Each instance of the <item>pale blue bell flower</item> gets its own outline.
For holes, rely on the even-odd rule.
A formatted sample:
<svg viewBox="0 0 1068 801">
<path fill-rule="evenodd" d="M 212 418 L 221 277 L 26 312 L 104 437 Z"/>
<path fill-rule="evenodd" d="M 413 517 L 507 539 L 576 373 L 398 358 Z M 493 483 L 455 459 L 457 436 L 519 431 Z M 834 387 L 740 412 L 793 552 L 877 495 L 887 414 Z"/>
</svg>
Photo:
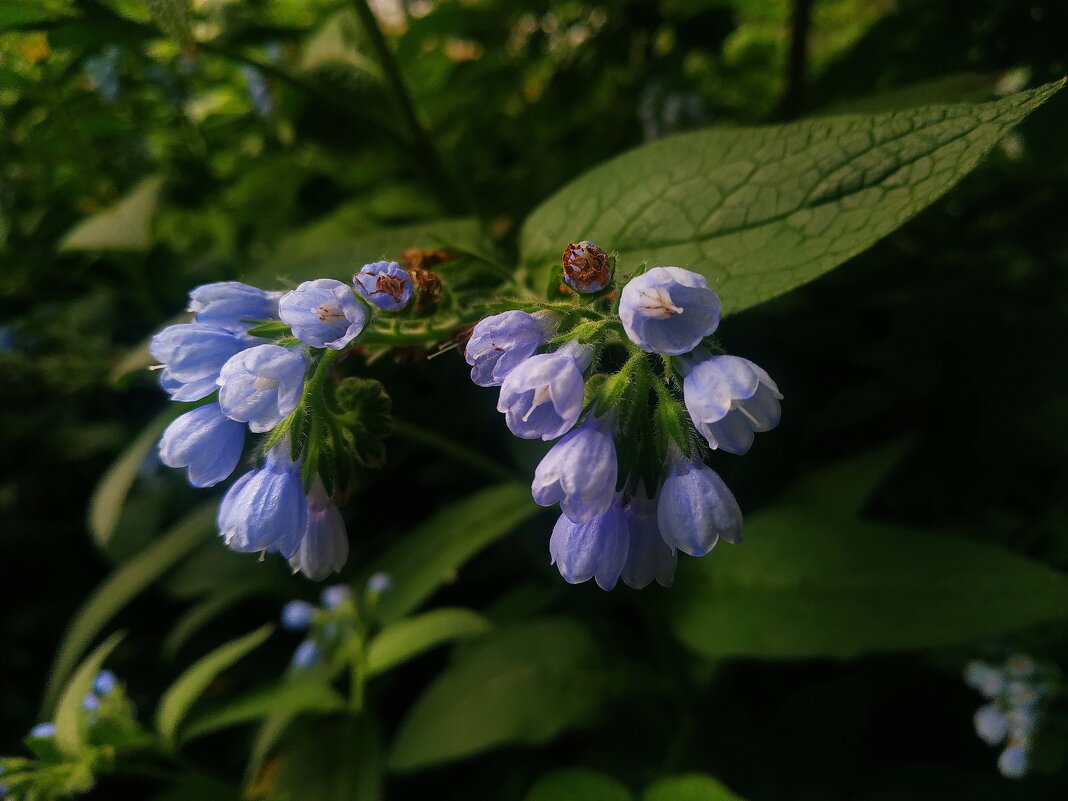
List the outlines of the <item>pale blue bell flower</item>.
<svg viewBox="0 0 1068 801">
<path fill-rule="evenodd" d="M 676 267 L 655 267 L 630 280 L 623 288 L 620 299 L 619 316 L 628 337 L 644 351 L 673 356 L 690 352 L 717 328 L 721 314 L 721 301 L 704 277 L 696 273 Z"/>
<path fill-rule="evenodd" d="M 755 432 L 769 431 L 777 425 L 781 416 L 780 402 L 782 396 L 775 383 L 762 368 L 744 358 L 726 355 L 719 355 L 697 360 L 686 360 L 683 387 L 686 407 L 695 426 L 708 442 L 710 447 L 741 455 L 747 452 L 753 443 Z"/>
<path fill-rule="evenodd" d="M 270 431 L 294 411 L 302 395 L 306 365 L 304 359 L 299 354 L 275 344 L 263 344 L 238 353 L 224 364 L 217 380 L 220 389 L 219 404 L 224 414 L 231 419 L 248 423 L 251 432 L 260 433 Z"/>
<path fill-rule="evenodd" d="M 216 326 L 191 323 L 168 326 L 154 335 L 149 347 L 150 354 L 161 363 L 160 384 L 173 400 L 186 402 L 202 399 L 217 389 L 217 381 L 223 367 L 232 357 L 250 347 L 257 339 Z"/>
<path fill-rule="evenodd" d="M 671 460 L 669 471 L 658 496 L 657 517 L 661 534 L 666 544 L 692 556 L 703 556 L 711 550 L 720 538 L 732 544 L 739 544 L 742 539 L 742 515 L 736 500 L 719 475 L 700 461 L 684 459 L 676 454 Z"/>
<path fill-rule="evenodd" d="M 568 582 L 574 584 L 581 583 L 593 578 L 602 590 L 610 590 L 614 587 L 622 572 L 627 560 L 629 540 L 627 525 L 621 505 L 621 497 L 617 495 L 607 510 L 589 521 L 577 523 L 572 521 L 565 515 L 561 515 L 552 532 L 549 548 L 552 564 L 556 565 L 562 577 Z"/>
<path fill-rule="evenodd" d="M 366 325 L 368 313 L 365 304 L 357 299 L 348 285 L 333 279 L 318 279 L 300 284 L 297 288 L 283 295 L 279 303 L 279 313 L 281 320 L 291 327 L 294 336 L 314 348 L 342 349 L 361 333 Z"/>
<path fill-rule="evenodd" d="M 289 458 L 289 439 L 284 439 L 268 453 L 264 467 L 243 475 L 231 486 L 220 506 L 217 520 L 220 535 L 229 549 L 244 553 L 278 551 L 288 560 L 297 549 L 306 526 L 307 508 L 298 465 Z"/>
<path fill-rule="evenodd" d="M 485 318 L 475 325 L 465 349 L 465 360 L 472 366 L 471 375 L 473 383 L 483 387 L 500 386 L 513 370 L 536 353 L 549 337 L 557 322 L 557 316 L 548 312 L 540 312 L 533 314 L 518 310 L 511 310 Z"/>
<path fill-rule="evenodd" d="M 387 261 L 380 261 L 365 265 L 353 277 L 354 286 L 369 302 L 381 309 L 389 312 L 401 310 L 407 305 L 413 295 L 413 284 L 410 276 L 397 262 Z"/>
<path fill-rule="evenodd" d="M 621 576 L 624 583 L 635 589 L 641 589 L 655 581 L 663 587 L 672 587 L 677 562 L 677 551 L 665 542 L 660 533 L 657 517 L 657 501 L 647 497 L 643 488 L 623 507 L 629 535 L 628 555 Z"/>
<path fill-rule="evenodd" d="M 592 360 L 592 349 L 572 340 L 553 353 L 532 356 L 512 371 L 502 384 L 497 409 L 506 415 L 506 423 L 514 435 L 521 438 L 551 440 L 563 435 L 574 426 L 582 412 L 584 399 L 584 386 L 583 373 Z"/>
<path fill-rule="evenodd" d="M 195 487 L 211 487 L 226 479 L 233 471 L 240 459 L 244 443 L 245 426 L 223 414 L 219 403 L 211 403 L 192 410 L 175 419 L 166 429 L 158 445 L 159 456 L 162 463 L 173 468 L 186 468 L 190 484 Z"/>
<path fill-rule="evenodd" d="M 560 503 L 562 512 L 575 523 L 587 521 L 603 513 L 614 500 L 617 477 L 617 459 L 610 422 L 589 417 L 552 447 L 537 467 L 532 485 L 532 496 L 541 507 Z"/>
<path fill-rule="evenodd" d="M 283 292 L 267 291 L 236 281 L 223 281 L 199 286 L 190 291 L 187 310 L 194 313 L 197 323 L 216 326 L 238 333 L 245 332 L 257 323 L 250 321 L 266 321 L 279 319 L 279 300 Z"/>
<path fill-rule="evenodd" d="M 320 581 L 341 570 L 347 561 L 349 550 L 349 543 L 345 525 L 337 506 L 326 492 L 321 480 L 317 475 L 307 498 L 307 524 L 299 546 L 289 561 L 294 573 L 301 572 L 311 580 Z"/>
</svg>

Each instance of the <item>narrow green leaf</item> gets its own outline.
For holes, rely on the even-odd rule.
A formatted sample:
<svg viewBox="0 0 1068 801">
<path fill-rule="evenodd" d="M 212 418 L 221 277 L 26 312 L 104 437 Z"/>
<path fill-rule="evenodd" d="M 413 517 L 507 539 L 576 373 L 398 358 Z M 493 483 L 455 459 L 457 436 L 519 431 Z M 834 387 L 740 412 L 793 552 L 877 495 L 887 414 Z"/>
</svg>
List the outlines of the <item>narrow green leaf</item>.
<svg viewBox="0 0 1068 801">
<path fill-rule="evenodd" d="M 152 176 L 144 179 L 125 196 L 116 203 L 79 223 L 61 239 L 58 247 L 59 251 L 80 250 L 111 250 L 144 251 L 151 245 L 151 222 L 158 207 L 164 180 L 161 176 Z"/>
<path fill-rule="evenodd" d="M 745 543 L 735 547 L 721 546 L 707 558 L 681 561 L 679 575 L 669 600 L 671 625 L 684 644 L 708 656 L 783 658 L 850 657 L 867 652 L 896 651 L 970 642 L 1036 623 L 1068 617 L 1068 578 L 1032 561 L 998 548 L 934 532 L 913 530 L 890 524 L 845 519 L 819 508 L 786 507 L 757 514 L 747 521 Z"/>
<path fill-rule="evenodd" d="M 642 795 L 642 801 L 742 801 L 741 797 L 736 795 L 710 776 L 695 773 L 671 777 L 660 780 L 649 786 Z"/>
<path fill-rule="evenodd" d="M 281 748 L 277 771 L 271 776 L 265 776 L 264 797 L 324 801 L 381 801 L 383 797 L 383 765 L 381 736 L 376 721 L 367 713 L 354 718 L 346 716 L 338 720 L 317 721 L 301 728 Z"/>
<path fill-rule="evenodd" d="M 44 710 L 50 709 L 71 670 L 94 638 L 114 615 L 149 585 L 194 549 L 196 545 L 210 536 L 215 527 L 216 504 L 210 503 L 197 508 L 185 517 L 156 542 L 115 570 L 89 597 L 72 620 L 60 646 L 52 666 L 42 706 Z"/>
<path fill-rule="evenodd" d="M 164 411 L 149 423 L 108 469 L 96 487 L 90 500 L 88 512 L 88 526 L 96 544 L 101 547 L 105 547 L 114 533 L 122 513 L 123 505 L 136 478 L 140 467 L 146 456 L 152 451 L 164 429 L 182 410 L 169 404 Z"/>
<path fill-rule="evenodd" d="M 346 704 L 345 699 L 323 682 L 294 675 L 281 681 L 258 689 L 222 704 L 198 716 L 183 727 L 181 741 L 186 742 L 225 728 L 262 719 L 278 713 L 297 714 L 309 712 L 324 714 L 343 710 Z"/>
<path fill-rule="evenodd" d="M 402 772 L 465 757 L 510 743 L 543 743 L 570 728 L 590 723 L 604 701 L 611 686 L 599 653 L 588 633 L 576 622 L 566 619 L 542 619 L 496 630 L 462 650 L 453 664 L 438 676 L 415 703 L 398 732 L 390 758 L 390 766 Z"/>
<path fill-rule="evenodd" d="M 273 625 L 268 624 L 244 636 L 217 648 L 190 666 L 163 694 L 157 711 L 156 722 L 158 731 L 170 742 L 176 742 L 179 727 L 189 710 L 215 678 L 223 671 L 238 661 L 265 641 L 274 629 Z"/>
<path fill-rule="evenodd" d="M 538 780 L 532 787 L 523 801 L 633 801 L 634 796 L 627 788 L 615 779 L 602 773 L 584 768 L 567 768 L 554 771 Z"/>
<path fill-rule="evenodd" d="M 163 653 L 168 659 L 173 659 L 190 638 L 218 616 L 234 605 L 256 594 L 276 591 L 279 585 L 272 577 L 265 576 L 253 580 L 224 584 L 187 610 L 174 625 L 163 644 Z"/>
<path fill-rule="evenodd" d="M 521 263 L 538 277 L 554 266 L 567 242 L 587 238 L 620 255 L 620 270 L 625 273 L 644 260 L 653 265 L 675 265 L 701 272 L 723 296 L 725 312 L 737 312 L 784 293 L 836 267 L 890 233 L 953 186 L 1020 121 L 1064 86 L 1061 81 L 989 103 L 931 106 L 893 112 L 814 119 L 781 126 L 707 130 L 666 138 L 622 155 L 572 181 L 532 213 L 521 230 Z"/>
<path fill-rule="evenodd" d="M 506 535 L 539 510 L 530 497 L 529 487 L 517 482 L 509 482 L 488 488 L 444 508 L 407 535 L 374 564 L 366 573 L 384 572 L 393 577 L 394 587 L 379 600 L 379 617 L 385 624 L 400 619 L 416 608 L 453 575 L 465 562 L 492 542 Z"/>
<path fill-rule="evenodd" d="M 76 756 L 84 747 L 86 727 L 82 701 L 92 690 L 93 682 L 107 658 L 125 635 L 118 631 L 96 648 L 76 670 L 58 702 L 54 718 L 56 742 L 62 752 L 69 756 Z"/>
<path fill-rule="evenodd" d="M 381 631 L 368 645 L 367 670 L 369 676 L 380 674 L 432 648 L 455 640 L 485 634 L 492 626 L 491 622 L 473 610 L 461 608 L 439 608 L 423 614 L 401 620 Z"/>
</svg>

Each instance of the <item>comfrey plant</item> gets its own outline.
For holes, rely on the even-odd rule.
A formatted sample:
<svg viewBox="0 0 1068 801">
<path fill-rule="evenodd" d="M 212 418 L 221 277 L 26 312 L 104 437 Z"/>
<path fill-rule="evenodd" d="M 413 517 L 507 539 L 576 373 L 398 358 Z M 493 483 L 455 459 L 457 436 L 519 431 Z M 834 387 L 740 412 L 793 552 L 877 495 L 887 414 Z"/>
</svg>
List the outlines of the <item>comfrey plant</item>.
<svg viewBox="0 0 1068 801">
<path fill-rule="evenodd" d="M 1019 779 L 1028 773 L 1037 730 L 1041 723 L 1045 708 L 1056 687 L 1052 672 L 1027 655 L 1017 654 L 1010 657 L 1000 666 L 977 660 L 967 664 L 964 673 L 965 682 L 980 693 L 988 701 L 975 712 L 974 723 L 976 734 L 988 745 L 1003 747 L 997 763 L 998 771 L 1005 777 Z"/>
<path fill-rule="evenodd" d="M 193 322 L 169 326 L 154 337 L 149 351 L 160 363 L 160 383 L 173 400 L 203 404 L 181 415 L 166 429 L 159 443 L 160 460 L 170 467 L 185 468 L 192 486 L 209 488 L 227 479 L 235 471 L 244 450 L 246 425 L 251 433 L 268 435 L 256 446 L 261 466 L 239 477 L 227 492 L 218 511 L 218 533 L 233 551 L 252 553 L 280 553 L 296 571 L 318 581 L 341 569 L 347 561 L 350 544 L 337 503 L 347 495 L 353 464 L 370 463 L 368 443 L 388 434 L 385 421 L 376 431 L 365 423 L 369 416 L 380 416 L 385 398 L 377 382 L 351 378 L 336 384 L 326 381 L 331 365 L 342 351 L 353 346 L 378 314 L 402 312 L 414 296 L 413 278 L 394 261 L 364 265 L 350 286 L 333 279 L 308 280 L 289 292 L 269 292 L 236 281 L 199 286 L 191 292 L 188 310 L 195 315 Z"/>
<path fill-rule="evenodd" d="M 771 430 L 779 422 L 781 393 L 765 371 L 748 360 L 723 354 L 711 337 L 720 323 L 721 299 L 701 275 L 678 267 L 640 267 L 618 292 L 613 282 L 614 260 L 593 242 L 569 244 L 563 255 L 563 281 L 583 299 L 578 303 L 529 304 L 484 318 L 474 328 L 464 353 L 476 385 L 501 387 L 497 406 L 513 435 L 526 439 L 558 440 L 537 467 L 532 486 L 533 499 L 542 506 L 561 505 L 549 546 L 551 559 L 567 582 L 578 583 L 592 579 L 606 591 L 619 581 L 640 589 L 655 580 L 665 587 L 672 583 L 678 550 L 693 557 L 706 555 L 720 539 L 736 545 L 742 539 L 742 516 L 736 500 L 717 473 L 704 463 L 708 449 L 744 455 L 751 447 L 755 433 Z"/>
</svg>

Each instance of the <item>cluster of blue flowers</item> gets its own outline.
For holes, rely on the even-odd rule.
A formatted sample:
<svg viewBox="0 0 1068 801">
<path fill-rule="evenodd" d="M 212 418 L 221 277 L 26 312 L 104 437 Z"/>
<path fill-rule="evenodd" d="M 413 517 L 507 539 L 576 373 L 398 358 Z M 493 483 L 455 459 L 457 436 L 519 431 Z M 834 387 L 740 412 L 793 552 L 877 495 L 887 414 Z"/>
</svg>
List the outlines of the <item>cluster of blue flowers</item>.
<svg viewBox="0 0 1068 801">
<path fill-rule="evenodd" d="M 291 664 L 295 670 L 307 670 L 317 665 L 353 630 L 357 615 L 357 606 L 351 587 L 342 584 L 325 587 L 320 596 L 321 608 L 306 601 L 298 600 L 287 603 L 281 611 L 281 625 L 287 630 L 307 633 L 306 638 L 298 645 L 293 654 Z M 391 579 L 385 573 L 376 573 L 369 578 L 365 591 L 365 600 L 370 604 L 392 587 Z"/>
<path fill-rule="evenodd" d="M 315 370 L 330 362 L 327 355 L 345 348 L 361 334 L 376 311 L 400 311 L 411 301 L 413 279 L 395 261 L 366 264 L 353 278 L 353 287 L 332 279 L 309 280 L 288 292 L 269 292 L 236 281 L 199 286 L 191 292 L 188 310 L 196 315 L 193 322 L 169 326 L 154 337 L 149 351 L 160 363 L 160 383 L 175 402 L 210 401 L 180 416 L 166 429 L 159 443 L 160 461 L 173 468 L 186 468 L 191 485 L 209 488 L 230 477 L 240 461 L 245 441 L 245 426 L 255 434 L 270 433 L 265 442 L 264 465 L 241 476 L 228 491 L 218 511 L 218 530 L 228 547 L 239 552 L 281 552 L 293 569 L 317 581 L 344 567 L 349 549 L 344 521 L 316 463 L 307 463 L 302 429 L 293 422 L 304 403 L 321 402 L 310 394 Z M 321 409 L 306 410 L 302 420 L 326 412 Z"/>
<path fill-rule="evenodd" d="M 1020 778 L 1027 773 L 1035 734 L 1041 719 L 1042 706 L 1049 699 L 1051 683 L 1046 673 L 1031 657 L 1024 655 L 1012 655 L 999 667 L 979 660 L 968 663 L 964 672 L 964 681 L 989 701 L 977 710 L 974 717 L 975 732 L 984 742 L 992 746 L 1004 746 L 997 762 L 999 773 L 1008 778 Z"/>
<path fill-rule="evenodd" d="M 82 699 L 82 707 L 86 715 L 86 723 L 91 726 L 96 724 L 100 718 L 101 712 L 110 701 L 114 700 L 117 711 L 122 711 L 124 717 L 132 716 L 132 707 L 123 694 L 115 674 L 109 670 L 101 670 L 94 679 L 92 690 Z M 46 740 L 55 737 L 55 725 L 51 722 L 43 722 L 34 726 L 27 735 L 31 738 Z"/>
<path fill-rule="evenodd" d="M 568 583 L 594 580 L 606 591 L 620 580 L 639 589 L 654 581 L 669 587 L 674 577 L 677 550 L 696 557 L 708 553 L 720 539 L 737 544 L 742 538 L 742 516 L 736 500 L 719 476 L 704 463 L 705 442 L 708 449 L 743 454 L 751 447 L 755 432 L 768 431 L 779 422 L 781 393 L 765 371 L 746 359 L 717 353 L 709 338 L 720 322 L 721 300 L 701 275 L 676 267 L 658 267 L 639 273 L 623 286 L 616 309 L 597 318 L 587 303 L 580 307 L 508 311 L 485 318 L 475 326 L 465 352 L 475 384 L 500 387 L 498 407 L 512 433 L 524 439 L 559 440 L 538 465 L 532 486 L 534 500 L 545 507 L 559 502 L 562 513 L 550 539 L 550 557 Z M 611 261 L 597 245 L 582 241 L 564 252 L 564 281 L 582 294 L 600 293 L 610 303 Z M 595 383 L 597 361 L 614 346 L 623 345 L 630 357 L 615 375 Z M 664 377 L 656 376 L 647 354 L 659 355 Z M 654 415 L 648 414 L 650 388 L 657 406 Z M 647 431 L 651 419 L 660 423 L 656 432 Z M 681 387 L 685 413 L 676 399 Z"/>
</svg>

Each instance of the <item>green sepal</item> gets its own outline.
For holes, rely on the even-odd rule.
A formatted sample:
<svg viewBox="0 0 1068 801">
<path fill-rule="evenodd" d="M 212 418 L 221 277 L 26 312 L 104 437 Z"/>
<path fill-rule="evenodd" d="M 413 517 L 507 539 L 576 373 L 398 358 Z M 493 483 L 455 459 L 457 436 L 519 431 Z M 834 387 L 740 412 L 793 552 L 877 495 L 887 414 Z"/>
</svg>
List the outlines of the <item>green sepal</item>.
<svg viewBox="0 0 1068 801">
<path fill-rule="evenodd" d="M 691 445 L 689 418 L 683 406 L 673 396 L 661 380 L 654 379 L 653 384 L 657 399 L 654 415 L 655 437 L 658 458 L 661 464 L 665 463 L 669 446 L 673 443 L 686 458 L 690 455 Z"/>
<path fill-rule="evenodd" d="M 385 451 L 383 440 L 392 433 L 391 400 L 381 382 L 372 379 L 349 377 L 340 382 L 334 391 L 334 402 L 337 409 L 336 420 L 352 437 L 351 442 L 346 442 L 357 462 L 366 467 L 381 467 L 385 461 Z"/>
<path fill-rule="evenodd" d="M 268 321 L 260 321 L 246 332 L 251 336 L 275 340 L 276 339 L 293 336 L 290 326 L 279 320 L 272 320 Z M 255 321 L 242 321 L 245 322 L 257 322 Z"/>
</svg>

